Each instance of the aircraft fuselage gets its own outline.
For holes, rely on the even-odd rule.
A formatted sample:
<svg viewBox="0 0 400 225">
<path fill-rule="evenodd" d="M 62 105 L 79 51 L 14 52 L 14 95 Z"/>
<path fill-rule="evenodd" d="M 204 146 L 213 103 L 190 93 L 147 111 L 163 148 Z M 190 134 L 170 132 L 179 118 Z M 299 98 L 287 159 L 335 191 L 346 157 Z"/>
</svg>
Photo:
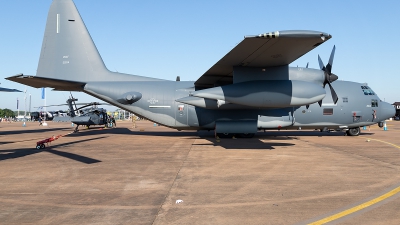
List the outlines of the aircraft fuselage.
<svg viewBox="0 0 400 225">
<path fill-rule="evenodd" d="M 257 124 L 257 129 L 324 129 L 343 129 L 362 126 L 371 125 L 388 118 L 394 114 L 394 108 L 388 103 L 382 102 L 375 93 L 365 94 L 362 88 L 367 86 L 359 83 L 344 81 L 336 81 L 333 85 L 340 100 L 334 105 L 328 92 L 321 107 L 317 103 L 309 106 L 278 108 L 261 108 L 232 104 L 227 104 L 220 107 L 210 106 L 211 108 L 204 108 L 178 102 L 176 100 L 188 96 L 195 91 L 193 82 L 159 81 L 133 81 L 131 82 L 100 82 L 88 83 L 84 88 L 84 92 L 160 124 L 180 130 L 210 130 L 215 129 L 217 121 L 250 121 Z M 141 98 L 133 103 L 122 104 L 116 100 L 123 98 L 125 93 L 141 93 Z M 330 93 L 329 88 L 325 90 Z M 118 88 L 109 89 L 117 86 Z"/>
</svg>

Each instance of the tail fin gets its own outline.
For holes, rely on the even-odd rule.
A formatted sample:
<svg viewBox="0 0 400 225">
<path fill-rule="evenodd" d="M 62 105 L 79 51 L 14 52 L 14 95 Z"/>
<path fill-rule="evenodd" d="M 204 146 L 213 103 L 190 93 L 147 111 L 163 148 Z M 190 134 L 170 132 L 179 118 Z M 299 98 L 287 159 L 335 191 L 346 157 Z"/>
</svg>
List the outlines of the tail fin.
<svg viewBox="0 0 400 225">
<path fill-rule="evenodd" d="M 36 88 L 45 87 L 51 87 L 56 90 L 71 91 L 82 91 L 85 84 L 89 82 L 106 81 L 159 81 L 159 79 L 135 75 L 131 75 L 109 71 L 104 64 L 102 59 L 75 5 L 72 0 L 53 0 L 48 15 L 44 37 L 36 76 L 32 76 L 20 74 L 6 78 L 6 79 Z"/>
<path fill-rule="evenodd" d="M 84 81 L 105 80 L 109 80 L 110 73 L 107 69 L 75 5 L 72 0 L 54 0 L 51 5 L 48 15 L 43 42 L 37 72 L 37 76 L 41 77 L 64 80 L 86 82 Z"/>
</svg>

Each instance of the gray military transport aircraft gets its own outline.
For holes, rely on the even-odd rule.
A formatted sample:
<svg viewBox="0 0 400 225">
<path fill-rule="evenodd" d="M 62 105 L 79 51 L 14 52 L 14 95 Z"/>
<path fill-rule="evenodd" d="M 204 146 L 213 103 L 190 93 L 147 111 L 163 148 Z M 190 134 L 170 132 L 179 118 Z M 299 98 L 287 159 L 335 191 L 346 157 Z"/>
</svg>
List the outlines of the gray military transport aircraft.
<svg viewBox="0 0 400 225">
<path fill-rule="evenodd" d="M 216 134 L 223 135 L 235 134 L 245 137 L 251 137 L 260 129 L 325 129 L 344 130 L 350 135 L 358 135 L 360 131 L 359 127 L 374 124 L 394 116 L 395 112 L 394 107 L 383 101 L 365 84 L 341 81 L 335 81 L 338 77 L 331 72 L 335 49 L 334 47 L 328 63 L 325 67 L 319 57 L 321 70 L 287 66 L 292 62 L 332 37 L 325 32 L 296 30 L 271 32 L 253 36 L 247 36 L 234 48 L 206 72 L 196 82 L 182 81 L 171 81 L 109 71 L 105 66 L 72 0 L 54 0 L 49 10 L 41 52 L 36 76 L 19 74 L 6 79 L 37 88 L 50 87 L 60 91 L 81 91 L 121 108 L 165 126 L 181 130 L 215 130 Z"/>
</svg>

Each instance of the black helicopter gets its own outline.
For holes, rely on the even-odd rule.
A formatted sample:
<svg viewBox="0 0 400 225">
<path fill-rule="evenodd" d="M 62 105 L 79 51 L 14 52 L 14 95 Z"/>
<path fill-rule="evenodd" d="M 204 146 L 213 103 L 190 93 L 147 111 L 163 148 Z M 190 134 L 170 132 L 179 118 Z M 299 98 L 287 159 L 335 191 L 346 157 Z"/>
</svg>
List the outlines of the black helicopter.
<svg viewBox="0 0 400 225">
<path fill-rule="evenodd" d="M 69 111 L 66 116 L 56 116 L 53 118 L 53 122 L 73 122 L 76 126 L 74 132 L 78 132 L 78 128 L 80 125 L 88 128 L 92 125 L 105 125 L 105 127 L 113 127 L 113 118 L 108 115 L 106 109 L 102 108 L 98 108 L 98 105 L 107 105 L 107 103 L 100 103 L 96 102 L 88 103 L 76 103 L 77 99 L 73 98 L 71 93 L 71 97 L 67 100 L 67 104 L 55 105 L 50 106 L 57 106 L 68 105 Z M 77 105 L 84 105 L 78 108 Z M 74 108 L 75 105 L 75 110 Z"/>
</svg>

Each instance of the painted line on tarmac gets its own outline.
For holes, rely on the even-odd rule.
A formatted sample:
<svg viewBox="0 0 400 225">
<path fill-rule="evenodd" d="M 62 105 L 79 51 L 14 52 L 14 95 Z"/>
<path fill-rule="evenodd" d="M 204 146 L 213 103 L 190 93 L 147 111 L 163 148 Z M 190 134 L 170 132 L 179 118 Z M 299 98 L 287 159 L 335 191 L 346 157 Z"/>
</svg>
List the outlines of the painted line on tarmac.
<svg viewBox="0 0 400 225">
<path fill-rule="evenodd" d="M 318 225 L 327 223 L 341 218 L 371 206 L 384 200 L 390 197 L 395 195 L 400 192 L 400 186 L 397 187 L 382 195 L 371 200 L 351 208 L 335 214 L 324 218 L 320 220 L 310 223 L 308 224 L 311 225 Z M 400 146 L 384 141 L 376 139 L 368 138 L 363 138 L 365 139 L 372 140 L 384 143 L 395 147 L 396 148 L 400 149 Z"/>
<path fill-rule="evenodd" d="M 368 140 L 372 140 L 384 143 L 395 147 L 396 148 L 400 149 L 400 146 L 393 144 L 392 143 L 380 140 L 379 139 L 367 138 L 361 137 Z"/>
<path fill-rule="evenodd" d="M 309 225 L 317 225 L 324 224 L 343 217 L 356 212 L 363 209 L 373 205 L 386 199 L 400 192 L 400 186 L 378 197 L 354 207 L 341 212 L 325 218 L 312 223 L 309 223 Z"/>
</svg>

